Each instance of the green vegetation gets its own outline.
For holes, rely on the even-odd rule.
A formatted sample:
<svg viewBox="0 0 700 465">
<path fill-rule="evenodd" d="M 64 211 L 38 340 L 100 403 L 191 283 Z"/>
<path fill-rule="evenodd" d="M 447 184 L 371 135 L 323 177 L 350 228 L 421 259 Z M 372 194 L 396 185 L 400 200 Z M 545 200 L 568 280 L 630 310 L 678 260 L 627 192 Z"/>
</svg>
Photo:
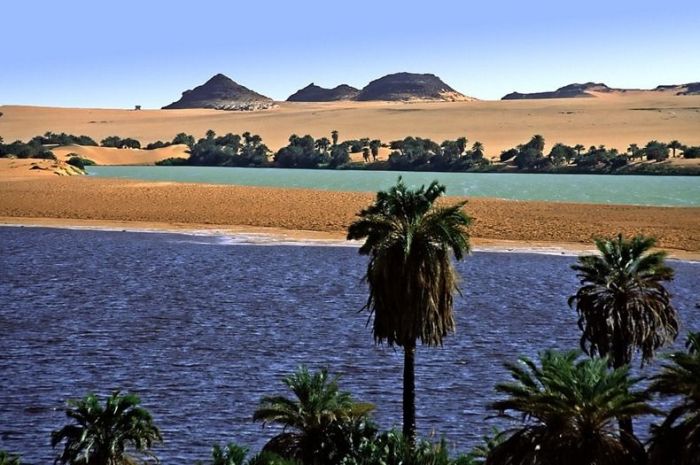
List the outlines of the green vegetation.
<svg viewBox="0 0 700 465">
<path fill-rule="evenodd" d="M 139 462 L 141 457 L 156 457 L 150 450 L 154 444 L 163 441 L 160 432 L 154 424 L 150 413 L 139 406 L 140 398 L 133 394 L 121 394 L 116 390 L 105 400 L 104 407 L 95 394 L 89 394 L 82 399 L 68 402 L 69 408 L 65 410 L 65 414 L 72 422 L 51 434 L 51 445 L 55 448 L 63 443 L 63 451 L 56 457 L 56 463 L 75 465 L 131 465 Z M 127 451 L 127 447 L 134 449 L 135 455 Z"/>
<path fill-rule="evenodd" d="M 282 396 L 269 396 L 262 399 L 258 408 L 253 415 L 253 419 L 264 423 L 276 423 L 285 427 L 284 431 L 270 440 L 262 450 L 275 453 L 282 457 L 293 459 L 309 464 L 339 464 L 341 459 L 351 451 L 357 441 L 375 434 L 377 429 L 369 422 L 368 415 L 374 407 L 370 404 L 357 403 L 352 400 L 350 393 L 338 390 L 337 378 L 330 378 L 326 369 L 316 373 L 311 373 L 303 366 L 295 373 L 284 378 L 284 383 L 294 394 L 296 398 L 292 399 Z"/>
<path fill-rule="evenodd" d="M 347 240 L 366 240 L 359 250 L 360 254 L 370 256 L 366 276 L 369 287 L 369 297 L 365 308 L 374 315 L 373 330 L 375 343 L 387 342 L 390 347 L 396 345 L 404 349 L 403 407 L 403 435 L 411 446 L 415 442 L 415 353 L 417 340 L 428 346 L 441 346 L 444 337 L 454 330 L 453 293 L 457 291 L 458 276 L 451 262 L 451 254 L 460 261 L 470 249 L 467 228 L 472 220 L 462 211 L 465 201 L 447 207 L 435 206 L 436 200 L 445 193 L 445 187 L 435 182 L 414 190 L 409 189 L 399 176 L 397 184 L 387 191 L 378 192 L 375 202 L 358 214 L 359 218 L 348 229 Z"/>
<path fill-rule="evenodd" d="M 64 133 L 59 134 L 51 132 L 47 132 L 42 136 L 36 136 L 31 140 L 43 145 L 57 145 L 61 146 L 70 145 L 93 146 L 97 146 L 97 143 L 93 139 L 88 136 L 83 135 L 77 136 Z"/>
<path fill-rule="evenodd" d="M 141 149 L 141 145 L 139 141 L 135 139 L 129 138 L 123 139 L 117 136 L 109 136 L 102 140 L 99 144 L 103 147 L 118 148 Z"/>
<path fill-rule="evenodd" d="M 582 332 L 581 347 L 588 355 L 607 357 L 611 368 L 625 367 L 631 363 L 634 352 L 641 351 L 642 363 L 650 361 L 658 349 L 673 342 L 677 336 L 679 324 L 677 312 L 671 304 L 670 295 L 663 283 L 673 279 L 673 270 L 664 263 L 665 252 L 649 252 L 655 244 L 655 239 L 638 236 L 626 240 L 621 234 L 614 238 L 601 239 L 594 241 L 601 255 L 591 255 L 579 257 L 578 264 L 573 265 L 582 286 L 569 300 L 569 305 L 575 308 L 579 316 L 578 325 Z M 632 432 L 632 418 L 620 417 L 620 427 L 628 432 Z"/>
<path fill-rule="evenodd" d="M 315 169 L 354 169 L 443 172 L 514 172 L 675 175 L 700 175 L 700 166 L 659 163 L 675 157 L 700 158 L 700 146 L 687 146 L 676 140 L 666 143 L 651 141 L 641 148 L 636 144 L 630 144 L 624 153 L 601 146 L 592 146 L 587 149 L 581 144 L 571 146 L 561 143 L 554 144 L 547 155 L 545 140 L 542 135 L 535 135 L 527 142 L 502 152 L 495 162 L 490 160 L 482 143 L 476 140 L 469 149 L 467 137 L 439 142 L 419 137 L 409 137 L 384 143 L 378 139 L 363 138 L 340 141 L 338 131 L 332 131 L 329 137 L 314 138 L 310 135 L 291 135 L 287 145 L 272 153 L 260 137 L 246 132 L 240 135 L 229 133 L 219 137 L 210 129 L 204 137 L 197 140 L 191 134 L 179 133 L 170 141 L 157 141 L 146 144 L 145 150 L 153 150 L 178 144 L 187 145 L 188 157 L 169 158 L 156 163 L 161 166 L 187 166 L 271 167 Z M 98 145 L 90 137 L 48 132 L 42 136 L 37 136 L 27 143 L 17 141 L 5 145 L 0 137 L 0 157 L 13 156 L 21 158 L 52 158 L 47 145 Z M 110 136 L 100 141 L 103 147 L 139 149 L 142 143 L 135 139 Z M 380 160 L 381 147 L 390 149 L 387 159 Z M 362 154 L 362 160 L 353 159 L 350 154 Z"/>
<path fill-rule="evenodd" d="M 5 145 L 0 137 L 0 158 L 4 157 L 13 156 L 21 158 L 56 159 L 55 155 L 41 143 L 33 139 L 27 143 L 25 143 L 19 140 Z"/>
<path fill-rule="evenodd" d="M 0 465 L 21 465 L 21 461 L 19 456 L 9 454 L 9 453 L 3 450 L 0 450 Z M 1 117 L 1 112 L 0 115 Z"/>
<path fill-rule="evenodd" d="M 525 357 L 521 358 L 519 364 L 506 364 L 514 381 L 497 385 L 496 390 L 505 395 L 505 399 L 493 403 L 492 407 L 504 415 L 506 411 L 515 413 L 516 417 L 506 416 L 517 425 L 508 438 L 494 448 L 488 457 L 487 464 L 540 465 L 645 464 L 646 455 L 643 444 L 630 433 L 616 428 L 615 419 L 621 417 L 630 418 L 655 412 L 648 403 L 651 395 L 635 388 L 639 379 L 630 379 L 627 367 L 609 370 L 607 360 L 598 358 L 580 360 L 576 351 L 563 353 L 547 351 L 540 355 L 540 365 Z"/>
<path fill-rule="evenodd" d="M 675 398 L 680 400 L 671 410 L 662 424 L 652 428 L 652 439 L 649 450 L 651 465 L 697 465 L 700 461 L 700 393 L 700 333 L 690 333 L 686 344 L 687 352 L 676 352 L 670 355 L 670 362 L 665 365 L 662 372 L 652 378 L 652 383 L 648 390 L 665 398 Z"/>
<path fill-rule="evenodd" d="M 83 158 L 76 154 L 72 153 L 67 155 L 70 157 L 67 162 L 69 164 L 77 167 L 83 170 L 85 169 L 85 166 L 94 166 L 95 162 L 89 159 Z"/>
</svg>

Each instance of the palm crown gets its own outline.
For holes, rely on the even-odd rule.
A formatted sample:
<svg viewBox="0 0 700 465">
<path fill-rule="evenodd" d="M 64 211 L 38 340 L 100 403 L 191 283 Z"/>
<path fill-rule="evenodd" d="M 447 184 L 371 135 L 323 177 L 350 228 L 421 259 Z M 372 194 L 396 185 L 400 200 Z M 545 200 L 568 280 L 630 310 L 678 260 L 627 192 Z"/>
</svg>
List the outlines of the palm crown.
<svg viewBox="0 0 700 465">
<path fill-rule="evenodd" d="M 64 412 L 74 422 L 52 433 L 52 448 L 64 441 L 64 450 L 56 459 L 56 463 L 76 465 L 120 465 L 137 463 L 137 459 L 126 453 L 126 447 L 131 446 L 141 455 L 157 459 L 150 450 L 154 443 L 163 441 L 159 430 L 153 423 L 150 413 L 139 406 L 140 398 L 133 394 L 120 395 L 120 391 L 115 391 L 106 400 L 104 407 L 100 404 L 98 397 L 91 393 L 81 400 L 68 402 L 69 408 Z"/>
<path fill-rule="evenodd" d="M 577 264 L 571 267 L 578 272 L 582 287 L 569 300 L 569 305 L 576 308 L 579 315 L 578 324 L 582 331 L 581 344 L 583 350 L 592 355 L 608 356 L 611 364 L 617 368 L 630 362 L 635 350 L 641 351 L 643 363 L 649 361 L 657 349 L 675 340 L 678 332 L 678 316 L 670 301 L 670 295 L 663 284 L 673 278 L 673 270 L 664 264 L 665 252 L 648 252 L 655 244 L 655 239 L 638 236 L 626 241 L 620 234 L 616 238 L 595 240 L 601 255 L 581 256 Z"/>
<path fill-rule="evenodd" d="M 648 394 L 631 390 L 639 379 L 629 379 L 627 367 L 609 371 L 606 359 L 597 358 L 580 360 L 576 351 L 562 353 L 548 351 L 541 354 L 541 367 L 526 357 L 520 359 L 521 364 L 507 364 L 514 382 L 497 385 L 496 389 L 508 398 L 492 403 L 492 407 L 504 414 L 507 410 L 518 413 L 524 425 L 511 431 L 511 436 L 492 450 L 487 464 L 537 465 L 572 464 L 632 464 L 644 458 L 644 449 L 641 443 L 625 431 L 618 431 L 615 425 L 616 417 L 630 417 L 655 412 L 648 404 Z"/>
<path fill-rule="evenodd" d="M 336 378 L 331 378 L 325 369 L 311 374 L 306 367 L 302 367 L 282 380 L 294 395 L 294 399 L 279 395 L 263 397 L 253 416 L 253 420 L 265 423 L 275 423 L 293 429 L 292 433 L 285 431 L 271 440 L 265 449 L 290 458 L 302 459 L 309 463 L 316 463 L 323 449 L 330 440 L 334 427 L 366 418 L 370 411 L 374 408 L 371 404 L 353 402 L 350 393 L 340 391 Z"/>
<path fill-rule="evenodd" d="M 400 177 L 398 183 L 387 191 L 378 192 L 375 203 L 360 212 L 359 217 L 349 228 L 347 237 L 351 240 L 366 239 L 360 250 L 361 254 L 370 256 L 366 277 L 369 284 L 369 298 L 366 306 L 374 315 L 374 336 L 376 341 L 400 346 L 413 345 L 418 338 L 426 345 L 440 345 L 445 335 L 454 330 L 455 325 L 452 309 L 453 293 L 457 288 L 457 276 L 450 259 L 450 250 L 458 260 L 470 251 L 466 229 L 471 219 L 462 211 L 465 201 L 446 207 L 438 207 L 433 204 L 446 190 L 434 180 L 428 187 L 410 191 Z"/>
</svg>

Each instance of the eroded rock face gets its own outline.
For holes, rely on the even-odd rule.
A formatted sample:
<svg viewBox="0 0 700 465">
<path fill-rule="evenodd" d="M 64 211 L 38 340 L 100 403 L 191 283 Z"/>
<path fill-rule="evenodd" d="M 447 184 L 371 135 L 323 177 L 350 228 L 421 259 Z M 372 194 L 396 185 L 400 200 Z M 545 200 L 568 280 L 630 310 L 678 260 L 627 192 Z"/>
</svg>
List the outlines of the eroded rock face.
<svg viewBox="0 0 700 465">
<path fill-rule="evenodd" d="M 182 97 L 177 101 L 162 108 L 165 109 L 205 108 L 225 110 L 251 111 L 272 108 L 274 104 L 273 100 L 249 89 L 239 84 L 222 74 L 217 74 L 204 84 L 193 89 L 183 92 Z"/>
<path fill-rule="evenodd" d="M 656 87 L 653 91 L 670 91 L 675 93 L 675 95 L 700 95 L 700 82 L 693 82 L 695 83 L 690 83 L 675 85 L 661 85 Z"/>
<path fill-rule="evenodd" d="M 331 89 L 321 87 L 312 83 L 291 95 L 287 100 L 291 102 L 326 102 L 335 101 L 354 100 L 360 91 L 355 88 L 345 84 L 343 84 Z"/>
<path fill-rule="evenodd" d="M 473 99 L 458 92 L 446 84 L 438 77 L 432 74 L 397 73 L 385 76 L 371 82 L 359 92 L 355 100 L 360 101 L 465 101 Z"/>
<path fill-rule="evenodd" d="M 589 98 L 594 96 L 588 92 L 612 92 L 620 89 L 612 89 L 602 83 L 587 82 L 582 84 L 576 83 L 564 86 L 554 91 L 541 92 L 535 93 L 524 93 L 514 92 L 502 97 L 502 100 L 535 99 L 568 98 Z"/>
</svg>

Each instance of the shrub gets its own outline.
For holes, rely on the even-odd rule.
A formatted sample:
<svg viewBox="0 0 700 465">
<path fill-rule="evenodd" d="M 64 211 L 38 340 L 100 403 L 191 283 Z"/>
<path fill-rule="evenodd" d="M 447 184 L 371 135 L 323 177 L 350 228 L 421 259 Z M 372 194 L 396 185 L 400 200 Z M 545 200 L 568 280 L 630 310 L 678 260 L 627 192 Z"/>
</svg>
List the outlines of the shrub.
<svg viewBox="0 0 700 465">
<path fill-rule="evenodd" d="M 683 152 L 683 157 L 687 159 L 691 159 L 700 158 L 700 146 L 693 146 L 695 147 L 690 147 L 686 148 Z"/>
<path fill-rule="evenodd" d="M 171 145 L 171 143 L 169 142 L 158 141 L 147 144 L 145 148 L 147 150 L 152 150 L 167 147 Z"/>
<path fill-rule="evenodd" d="M 166 159 L 155 162 L 155 165 L 160 166 L 184 166 L 189 164 L 189 160 L 184 158 L 176 157 L 172 157 Z"/>
<path fill-rule="evenodd" d="M 93 160 L 82 157 L 76 154 L 69 154 L 70 157 L 67 163 L 82 169 L 86 166 L 94 166 L 97 164 Z"/>
<path fill-rule="evenodd" d="M 661 161 L 666 160 L 669 156 L 669 147 L 665 144 L 654 140 L 649 142 L 644 149 L 647 159 L 651 161 Z"/>
</svg>

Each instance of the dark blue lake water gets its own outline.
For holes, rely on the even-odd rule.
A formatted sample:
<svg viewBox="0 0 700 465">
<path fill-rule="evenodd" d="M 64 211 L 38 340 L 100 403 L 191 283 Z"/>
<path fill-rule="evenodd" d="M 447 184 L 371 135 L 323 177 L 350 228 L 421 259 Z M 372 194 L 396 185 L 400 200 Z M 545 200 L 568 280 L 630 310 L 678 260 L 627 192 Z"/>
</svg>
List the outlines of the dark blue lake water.
<svg viewBox="0 0 700 465">
<path fill-rule="evenodd" d="M 16 228 L 0 228 L 0 448 L 23 454 L 23 464 L 49 463 L 54 455 L 50 445 L 49 432 L 65 424 L 64 401 L 92 391 L 104 394 L 118 388 L 138 393 L 164 433 L 165 443 L 156 449 L 164 463 L 185 464 L 207 459 L 213 442 L 237 441 L 256 450 L 279 431 L 250 421 L 258 400 L 266 394 L 286 393 L 280 379 L 303 363 L 314 369 L 325 366 L 342 377 L 341 385 L 358 399 L 376 403 L 376 420 L 385 428 L 400 424 L 402 353 L 374 345 L 365 314 L 357 313 L 366 300 L 366 287 L 361 281 L 367 260 L 350 247 L 232 245 L 226 238 L 160 234 Z M 419 348 L 417 359 L 418 424 L 421 435 L 444 435 L 455 450 L 467 451 L 496 423 L 488 420 L 487 403 L 494 400 L 493 384 L 507 379 L 501 363 L 548 348 L 577 348 L 578 340 L 575 314 L 566 305 L 566 297 L 575 291 L 577 282 L 570 268 L 574 257 L 508 253 L 475 253 L 457 266 L 463 277 L 463 296 L 456 301 L 458 332 L 440 349 Z M 670 288 L 686 329 L 700 329 L 700 263 L 672 262 L 678 276 Z"/>
</svg>

